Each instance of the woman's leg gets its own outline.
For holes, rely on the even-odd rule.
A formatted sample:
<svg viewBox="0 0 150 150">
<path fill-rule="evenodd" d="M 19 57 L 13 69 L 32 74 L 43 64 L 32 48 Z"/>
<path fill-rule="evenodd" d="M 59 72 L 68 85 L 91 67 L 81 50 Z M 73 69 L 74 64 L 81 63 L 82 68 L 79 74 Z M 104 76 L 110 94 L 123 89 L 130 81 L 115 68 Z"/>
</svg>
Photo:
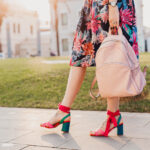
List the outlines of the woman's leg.
<svg viewBox="0 0 150 150">
<path fill-rule="evenodd" d="M 108 110 L 112 112 L 116 112 L 119 108 L 119 104 L 120 98 L 119 97 L 116 97 L 112 98 L 107 98 L 107 112 Z M 99 129 L 99 127 L 95 130 L 94 131 L 90 131 L 91 134 L 94 134 L 97 130 L 102 129 L 100 130 L 105 131 L 107 122 L 107 120 L 109 116 L 107 115 L 106 119 L 105 120 L 100 127 Z M 117 121 L 119 117 L 119 116 L 120 115 L 116 116 L 115 117 Z M 110 125 L 111 128 L 114 126 L 112 122 Z M 122 118 L 120 123 L 123 122 Z"/>
<path fill-rule="evenodd" d="M 107 98 L 107 110 L 109 110 L 113 112 L 114 112 L 119 109 L 119 102 L 120 98 L 119 97 L 116 97 L 112 98 Z"/>
<path fill-rule="evenodd" d="M 86 71 L 86 67 L 77 67 L 71 66 L 70 72 L 69 74 L 67 86 L 64 97 L 61 103 L 63 105 L 69 107 L 71 107 L 72 104 L 75 99 L 76 96 L 79 91 L 85 76 Z M 52 118 L 48 121 L 52 124 L 56 123 L 58 121 L 68 113 L 63 112 L 59 110 L 57 110 L 57 111 L 52 117 Z"/>
<path fill-rule="evenodd" d="M 63 100 L 61 104 L 66 106 L 71 107 L 72 104 L 75 99 L 76 96 L 79 91 L 80 88 L 84 79 L 86 71 L 86 67 L 72 67 L 70 71 L 69 78 L 68 77 L 68 82 L 65 94 Z"/>
</svg>

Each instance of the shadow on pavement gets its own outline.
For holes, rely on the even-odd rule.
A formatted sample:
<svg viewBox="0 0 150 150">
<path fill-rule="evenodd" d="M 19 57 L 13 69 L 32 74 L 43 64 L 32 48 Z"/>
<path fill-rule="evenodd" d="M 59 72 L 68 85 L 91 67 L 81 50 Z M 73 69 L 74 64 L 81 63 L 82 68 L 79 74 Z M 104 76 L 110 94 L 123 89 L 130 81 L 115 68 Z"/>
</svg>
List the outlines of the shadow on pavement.
<svg viewBox="0 0 150 150">
<path fill-rule="evenodd" d="M 130 140 L 133 139 L 126 136 L 116 136 L 102 137 L 98 136 L 100 137 L 92 137 L 94 138 L 101 142 L 105 142 L 104 143 L 109 145 L 110 146 L 115 149 L 118 149 L 119 146 L 117 145 L 121 145 L 120 146 L 119 150 L 124 150 L 127 148 L 125 147 L 127 143 L 128 145 L 130 141 L 130 145 L 132 145 L 132 148 L 136 150 L 141 150 L 141 148 L 136 145 L 137 144 Z M 131 148 L 130 146 L 129 148 Z"/>
<path fill-rule="evenodd" d="M 43 141 L 44 140 L 46 142 L 47 142 L 52 145 L 58 148 L 62 145 L 69 141 L 71 141 L 71 145 L 74 147 L 76 147 L 76 149 L 82 149 L 80 147 L 75 140 L 71 135 L 70 133 L 63 133 L 60 135 L 56 133 L 49 133 L 51 134 L 46 134 L 41 137 Z"/>
</svg>

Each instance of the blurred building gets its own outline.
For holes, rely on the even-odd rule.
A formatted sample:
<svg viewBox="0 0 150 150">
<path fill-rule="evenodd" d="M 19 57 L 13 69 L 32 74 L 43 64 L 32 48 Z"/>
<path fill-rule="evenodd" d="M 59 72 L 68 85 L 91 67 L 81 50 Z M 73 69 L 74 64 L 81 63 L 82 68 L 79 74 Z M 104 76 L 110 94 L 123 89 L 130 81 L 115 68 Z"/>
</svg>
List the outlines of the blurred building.
<svg viewBox="0 0 150 150">
<path fill-rule="evenodd" d="M 83 5 L 84 0 L 58 0 L 58 6 L 57 10 L 58 14 L 58 29 L 59 41 L 59 45 L 60 55 L 63 56 L 67 56 L 71 54 L 72 50 L 73 37 L 76 27 L 79 17 L 81 8 Z M 50 2 L 50 7 L 51 25 L 51 47 L 52 51 L 56 53 L 57 55 L 57 46 L 55 22 L 56 17 L 55 16 L 55 10 L 53 4 L 55 0 L 49 0 Z"/>
<path fill-rule="evenodd" d="M 137 28 L 138 32 L 137 31 L 138 35 L 138 42 L 139 50 L 140 52 L 144 52 L 145 50 L 145 46 L 144 33 L 143 18 L 143 8 L 144 4 L 143 6 L 143 0 L 134 0 L 135 5 L 136 9 L 137 24 L 138 30 Z"/>
<path fill-rule="evenodd" d="M 150 52 L 150 27 L 144 27 L 144 31 L 145 45 L 145 50 L 146 52 Z"/>
<path fill-rule="evenodd" d="M 0 51 L 4 58 L 11 57 L 28 57 L 32 55 L 36 55 L 38 54 L 37 50 L 38 36 L 37 32 L 38 30 L 38 16 L 36 12 L 27 10 L 25 8 L 11 0 L 4 0 L 7 2 L 8 6 L 8 11 L 6 15 L 3 19 L 3 20 L 0 31 Z"/>
<path fill-rule="evenodd" d="M 50 22 L 46 21 L 42 21 L 40 24 L 40 37 L 41 41 L 40 39 L 41 45 L 41 56 L 43 57 L 47 57 L 51 56 L 51 44 L 52 44 L 50 36 Z"/>
<path fill-rule="evenodd" d="M 57 10 L 58 18 L 58 33 L 59 45 L 60 55 L 62 56 L 66 56 L 70 55 L 72 51 L 73 37 L 75 31 L 79 18 L 81 9 L 83 5 L 84 0 L 57 0 L 58 2 Z M 140 51 L 144 51 L 145 49 L 144 39 L 143 20 L 143 7 L 142 0 L 137 0 L 133 2 L 135 2 L 136 10 L 137 21 L 138 33 L 138 37 L 139 49 Z M 55 25 L 56 15 L 54 7 L 54 1 L 57 1 L 55 0 L 49 0 L 50 4 L 50 8 L 51 24 L 51 38 L 52 42 L 51 45 L 51 49 L 57 53 L 56 30 L 57 32 Z"/>
</svg>

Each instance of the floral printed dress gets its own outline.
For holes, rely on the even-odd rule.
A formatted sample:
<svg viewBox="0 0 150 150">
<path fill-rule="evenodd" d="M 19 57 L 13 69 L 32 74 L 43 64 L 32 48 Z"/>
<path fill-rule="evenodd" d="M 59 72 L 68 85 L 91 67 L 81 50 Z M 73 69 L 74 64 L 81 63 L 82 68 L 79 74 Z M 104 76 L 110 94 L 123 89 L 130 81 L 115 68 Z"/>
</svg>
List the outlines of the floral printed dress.
<svg viewBox="0 0 150 150">
<path fill-rule="evenodd" d="M 96 53 L 101 44 L 104 39 L 108 34 L 109 26 L 109 22 L 108 18 L 109 14 L 108 7 L 108 1 L 110 0 L 84 0 L 84 4 L 81 10 L 81 13 L 80 17 L 75 33 L 73 42 L 72 51 L 70 62 L 70 66 L 83 67 L 87 67 L 96 66 L 95 61 L 95 59 Z M 128 41 L 131 45 L 138 59 L 139 57 L 138 45 L 137 38 L 137 29 L 136 22 L 135 7 L 134 0 L 117 0 L 117 5 L 119 9 L 120 16 L 119 25 L 121 27 L 123 35 L 127 38 Z"/>
</svg>

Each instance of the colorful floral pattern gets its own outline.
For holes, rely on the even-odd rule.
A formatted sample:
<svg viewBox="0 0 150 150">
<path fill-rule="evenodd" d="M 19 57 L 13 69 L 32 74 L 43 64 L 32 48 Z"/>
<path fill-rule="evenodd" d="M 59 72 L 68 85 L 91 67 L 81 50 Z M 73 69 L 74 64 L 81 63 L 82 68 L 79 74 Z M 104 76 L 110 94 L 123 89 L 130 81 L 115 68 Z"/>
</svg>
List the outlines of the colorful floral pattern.
<svg viewBox="0 0 150 150">
<path fill-rule="evenodd" d="M 109 15 L 108 9 L 108 5 L 107 5 L 109 0 L 85 0 L 81 12 L 80 18 L 75 32 L 72 49 L 72 53 L 70 61 L 70 66 L 87 67 L 96 66 L 95 61 L 95 59 L 96 53 L 101 44 L 105 37 L 107 37 L 108 33 L 109 25 L 108 15 Z M 120 15 L 119 26 L 121 27 L 123 34 L 127 39 L 133 48 L 134 52 L 139 60 L 139 55 L 137 37 L 137 28 L 136 24 L 135 7 L 134 0 L 117 0 L 117 5 L 119 9 Z"/>
</svg>

